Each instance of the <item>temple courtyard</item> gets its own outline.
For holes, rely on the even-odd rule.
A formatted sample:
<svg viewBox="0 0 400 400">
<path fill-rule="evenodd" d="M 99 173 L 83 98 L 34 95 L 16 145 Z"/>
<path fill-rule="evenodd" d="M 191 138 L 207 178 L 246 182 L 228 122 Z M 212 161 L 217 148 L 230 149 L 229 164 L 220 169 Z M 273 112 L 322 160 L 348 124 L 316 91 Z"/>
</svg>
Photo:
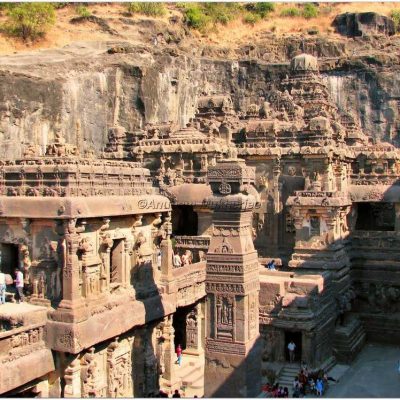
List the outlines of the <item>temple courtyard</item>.
<svg viewBox="0 0 400 400">
<path fill-rule="evenodd" d="M 398 363 L 400 359 L 400 346 L 392 346 L 377 344 L 371 344 L 367 343 L 354 362 L 351 366 L 338 364 L 330 371 L 329 376 L 339 380 L 338 384 L 332 383 L 323 397 L 336 398 L 370 398 L 374 397 L 383 398 L 395 398 L 400 396 L 400 375 L 398 371 Z"/>
</svg>

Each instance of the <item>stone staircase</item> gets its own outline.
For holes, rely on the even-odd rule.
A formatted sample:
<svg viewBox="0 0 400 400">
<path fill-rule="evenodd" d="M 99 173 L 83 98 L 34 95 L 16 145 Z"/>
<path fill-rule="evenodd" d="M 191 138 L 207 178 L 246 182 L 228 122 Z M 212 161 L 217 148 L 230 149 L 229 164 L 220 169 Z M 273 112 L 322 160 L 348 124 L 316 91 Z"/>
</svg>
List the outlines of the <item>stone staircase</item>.
<svg viewBox="0 0 400 400">
<path fill-rule="evenodd" d="M 182 359 L 182 363 L 180 367 L 176 364 L 176 375 L 179 377 L 181 384 L 180 388 L 182 397 L 194 397 L 194 395 L 200 398 L 204 396 L 204 357 L 200 357 L 184 354 Z"/>
<path fill-rule="evenodd" d="M 334 354 L 337 360 L 342 363 L 350 364 L 365 344 L 366 335 L 362 324 L 356 316 L 351 316 L 345 323 L 343 326 L 337 326 L 334 333 L 334 338 L 333 342 Z"/>
<path fill-rule="evenodd" d="M 278 378 L 279 386 L 286 387 L 288 387 L 289 391 L 289 397 L 292 397 L 293 391 L 293 382 L 296 376 L 299 374 L 300 370 L 300 364 L 298 363 L 294 363 L 290 364 L 285 364 L 285 365 L 281 370 Z"/>
</svg>

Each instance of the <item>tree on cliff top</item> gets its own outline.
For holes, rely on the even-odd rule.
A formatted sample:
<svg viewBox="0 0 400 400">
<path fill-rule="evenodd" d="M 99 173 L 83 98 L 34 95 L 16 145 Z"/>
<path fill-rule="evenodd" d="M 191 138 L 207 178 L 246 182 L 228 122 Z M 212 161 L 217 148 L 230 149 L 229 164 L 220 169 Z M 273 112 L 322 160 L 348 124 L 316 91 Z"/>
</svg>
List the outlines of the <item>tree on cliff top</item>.
<svg viewBox="0 0 400 400">
<path fill-rule="evenodd" d="M 8 32 L 14 35 L 22 37 L 24 41 L 29 39 L 34 40 L 43 35 L 49 27 L 55 23 L 56 19 L 54 8 L 52 4 L 48 3 L 19 3 L 19 4 L 9 9 L 8 14 L 8 21 L 6 25 L 6 28 Z"/>
</svg>

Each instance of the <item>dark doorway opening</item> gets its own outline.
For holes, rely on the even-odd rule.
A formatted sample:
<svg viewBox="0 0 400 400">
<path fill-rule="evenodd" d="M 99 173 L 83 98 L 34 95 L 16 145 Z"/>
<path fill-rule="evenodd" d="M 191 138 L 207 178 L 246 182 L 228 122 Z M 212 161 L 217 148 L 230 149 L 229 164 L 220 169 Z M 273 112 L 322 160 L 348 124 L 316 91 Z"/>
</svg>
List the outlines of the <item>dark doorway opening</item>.
<svg viewBox="0 0 400 400">
<path fill-rule="evenodd" d="M 172 229 L 174 235 L 196 236 L 198 233 L 198 217 L 192 206 L 172 206 Z"/>
<path fill-rule="evenodd" d="M 371 231 L 395 231 L 395 210 L 394 203 L 386 202 L 358 202 L 357 205 L 357 211 L 356 230 Z"/>
<path fill-rule="evenodd" d="M 295 357 L 294 362 L 300 363 L 299 362 L 301 361 L 302 353 L 302 334 L 301 332 L 289 331 L 285 331 L 285 357 L 286 361 L 290 361 L 289 354 L 288 345 L 292 340 L 296 346 L 295 351 Z"/>
<path fill-rule="evenodd" d="M 186 350 L 186 322 L 187 316 L 193 307 L 194 306 L 189 306 L 185 307 L 181 307 L 177 309 L 173 316 L 173 325 L 175 333 L 174 341 L 175 349 L 179 343 L 181 346 L 182 350 Z"/>
<path fill-rule="evenodd" d="M 14 270 L 19 267 L 19 252 L 18 245 L 1 243 L 0 248 L 0 266 L 1 272 L 14 276 Z"/>
</svg>

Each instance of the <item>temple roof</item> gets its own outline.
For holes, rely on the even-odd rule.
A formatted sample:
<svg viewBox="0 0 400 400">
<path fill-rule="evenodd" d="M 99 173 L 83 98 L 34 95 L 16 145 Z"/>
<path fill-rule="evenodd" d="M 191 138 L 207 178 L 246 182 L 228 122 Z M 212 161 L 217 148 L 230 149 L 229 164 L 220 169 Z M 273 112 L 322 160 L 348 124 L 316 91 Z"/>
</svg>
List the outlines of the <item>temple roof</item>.
<svg viewBox="0 0 400 400">
<path fill-rule="evenodd" d="M 206 184 L 185 183 L 180 185 L 169 187 L 165 190 L 165 195 L 171 199 L 174 204 L 185 205 L 203 205 L 203 200 L 212 195 L 211 187 Z"/>
</svg>

